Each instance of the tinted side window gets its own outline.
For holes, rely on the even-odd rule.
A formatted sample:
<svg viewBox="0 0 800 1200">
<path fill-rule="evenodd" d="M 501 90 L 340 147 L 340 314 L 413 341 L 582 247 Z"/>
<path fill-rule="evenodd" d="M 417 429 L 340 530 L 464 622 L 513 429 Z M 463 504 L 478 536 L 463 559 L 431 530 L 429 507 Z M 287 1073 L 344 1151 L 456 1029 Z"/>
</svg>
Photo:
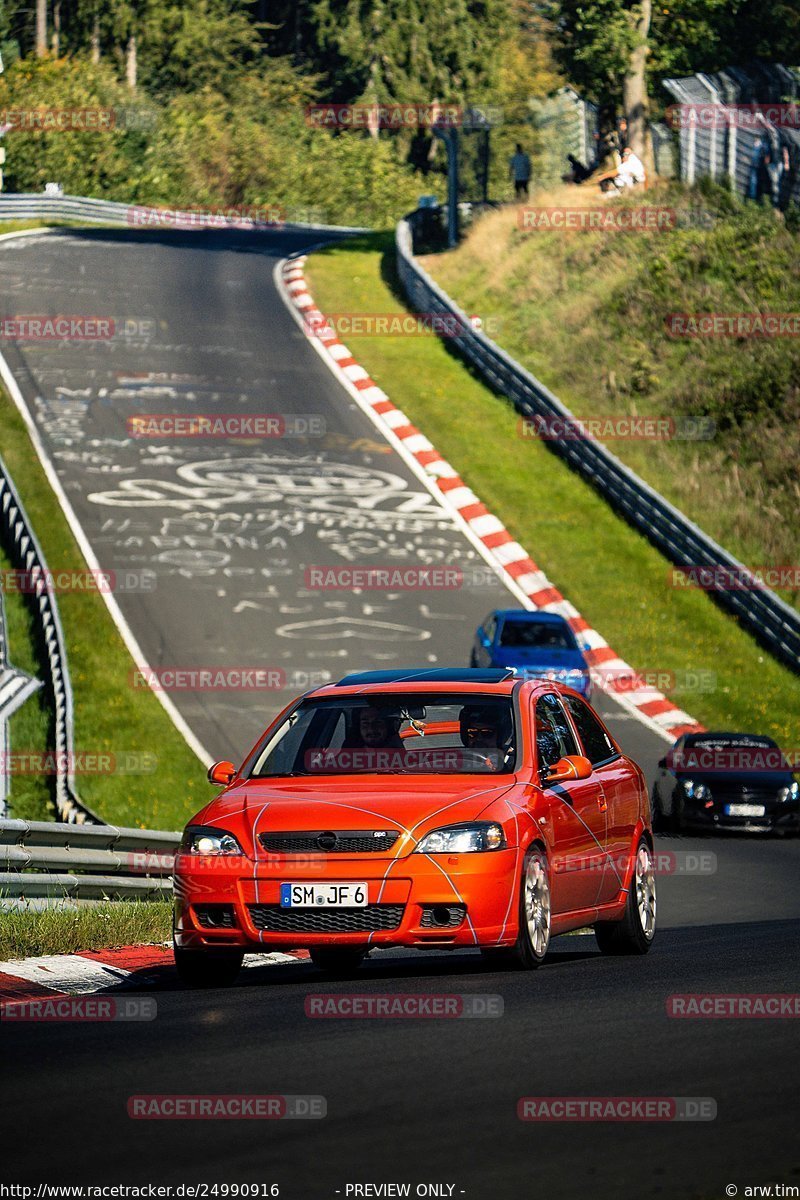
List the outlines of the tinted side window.
<svg viewBox="0 0 800 1200">
<path fill-rule="evenodd" d="M 588 705 L 576 697 L 564 697 L 579 733 L 586 755 L 593 765 L 604 761 L 617 754 L 616 750 L 602 726 Z"/>
<path fill-rule="evenodd" d="M 536 707 L 536 739 L 540 770 L 545 770 L 554 765 L 562 756 L 579 754 L 575 739 L 559 700 L 555 694 L 547 694 L 539 698 Z"/>
</svg>

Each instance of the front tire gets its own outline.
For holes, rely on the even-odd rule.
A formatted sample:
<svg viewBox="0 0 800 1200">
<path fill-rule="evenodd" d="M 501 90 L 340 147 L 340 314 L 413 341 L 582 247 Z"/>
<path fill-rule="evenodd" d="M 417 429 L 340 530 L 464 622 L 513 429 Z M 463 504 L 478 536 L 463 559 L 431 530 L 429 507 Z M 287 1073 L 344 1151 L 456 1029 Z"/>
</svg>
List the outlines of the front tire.
<svg viewBox="0 0 800 1200">
<path fill-rule="evenodd" d="M 520 888 L 517 939 L 508 956 L 516 966 L 527 970 L 536 969 L 543 963 L 549 947 L 551 932 L 551 899 L 548 864 L 544 851 L 535 846 L 526 855 L 523 867 Z"/>
<path fill-rule="evenodd" d="M 242 966 L 243 958 L 243 951 L 231 950 L 220 951 L 191 950 L 173 946 L 176 967 L 180 980 L 189 987 L 208 988 L 229 986 L 234 983 Z"/>
<path fill-rule="evenodd" d="M 654 866 L 652 853 L 646 840 L 643 836 L 639 842 L 633 874 L 622 919 L 618 921 L 597 923 L 594 928 L 596 939 L 601 952 L 612 955 L 646 954 L 649 950 L 656 931 L 656 891 Z"/>
</svg>

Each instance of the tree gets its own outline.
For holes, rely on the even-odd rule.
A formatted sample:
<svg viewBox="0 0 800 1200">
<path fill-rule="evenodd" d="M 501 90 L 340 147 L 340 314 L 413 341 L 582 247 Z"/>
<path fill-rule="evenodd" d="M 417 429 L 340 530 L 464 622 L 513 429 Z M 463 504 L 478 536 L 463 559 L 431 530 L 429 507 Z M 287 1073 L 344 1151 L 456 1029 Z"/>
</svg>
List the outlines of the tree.
<svg viewBox="0 0 800 1200">
<path fill-rule="evenodd" d="M 330 99 L 347 101 L 366 100 L 393 102 L 472 101 L 491 87 L 497 76 L 497 52 L 509 14 L 507 0 L 443 0 L 435 6 L 419 0 L 314 0 L 310 12 L 313 69 L 322 72 Z"/>
<path fill-rule="evenodd" d="M 40 58 L 44 57 L 47 52 L 47 0 L 36 0 L 36 56 Z"/>
<path fill-rule="evenodd" d="M 161 96 L 211 87 L 228 93 L 237 78 L 256 63 L 263 53 L 259 35 L 243 0 L 194 0 L 190 3 L 159 3 L 150 1 L 146 6 L 141 20 L 137 45 L 140 82 L 145 88 Z"/>
<path fill-rule="evenodd" d="M 693 72 L 731 65 L 729 32 L 746 0 L 669 0 L 653 6 L 652 0 L 552 0 L 544 6 L 555 27 L 557 57 L 573 82 L 588 99 L 626 114 L 631 148 L 652 164 L 648 125 L 652 80 L 675 71 Z"/>
</svg>

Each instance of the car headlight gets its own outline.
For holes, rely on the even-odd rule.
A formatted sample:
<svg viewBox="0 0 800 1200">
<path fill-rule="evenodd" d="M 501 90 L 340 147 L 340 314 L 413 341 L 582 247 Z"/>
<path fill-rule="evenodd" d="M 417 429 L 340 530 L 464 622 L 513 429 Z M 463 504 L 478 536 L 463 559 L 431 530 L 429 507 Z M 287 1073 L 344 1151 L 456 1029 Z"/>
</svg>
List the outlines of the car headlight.
<svg viewBox="0 0 800 1200">
<path fill-rule="evenodd" d="M 783 802 L 792 801 L 797 801 L 800 796 L 800 783 L 795 781 L 790 785 L 779 789 L 778 796 L 779 801 Z"/>
<path fill-rule="evenodd" d="M 241 855 L 243 852 L 236 838 L 228 832 L 211 827 L 197 826 L 190 826 L 185 831 L 181 842 L 180 853 L 202 855 Z"/>
<path fill-rule="evenodd" d="M 464 853 L 490 851 L 504 848 L 506 843 L 502 827 L 498 823 L 476 822 L 468 824 L 454 825 L 435 830 L 424 836 L 416 848 L 416 852 L 429 853 Z"/>
<path fill-rule="evenodd" d="M 690 780 L 683 780 L 682 785 L 687 796 L 701 802 L 708 801 L 711 797 L 711 793 L 710 789 L 707 785 Z"/>
</svg>

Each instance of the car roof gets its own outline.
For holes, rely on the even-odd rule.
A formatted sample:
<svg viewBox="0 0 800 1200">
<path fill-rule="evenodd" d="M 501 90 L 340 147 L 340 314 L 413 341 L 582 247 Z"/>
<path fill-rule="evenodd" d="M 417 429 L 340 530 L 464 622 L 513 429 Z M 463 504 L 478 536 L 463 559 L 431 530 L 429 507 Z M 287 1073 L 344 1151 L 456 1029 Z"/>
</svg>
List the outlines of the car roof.
<svg viewBox="0 0 800 1200">
<path fill-rule="evenodd" d="M 356 672 L 344 676 L 335 686 L 349 686 L 394 683 L 449 683 L 453 682 L 484 683 L 498 683 L 513 677 L 514 671 L 510 668 L 444 667 L 446 668 L 401 668 Z"/>
<path fill-rule="evenodd" d="M 408 694 L 409 690 L 424 694 L 441 694 L 443 690 L 452 693 L 495 695 L 509 696 L 521 681 L 510 668 L 483 669 L 464 667 L 460 668 L 411 668 L 350 673 L 338 681 L 317 688 L 306 694 L 315 698 L 340 698 L 345 695 L 372 694 L 392 695 Z"/>
<path fill-rule="evenodd" d="M 767 736 L 743 732 L 719 731 L 706 731 L 697 733 L 691 733 L 683 736 L 683 744 L 692 745 L 703 741 L 726 740 L 724 741 L 746 740 L 775 748 L 776 744 L 773 739 Z"/>
<path fill-rule="evenodd" d="M 417 694 L 462 694 L 466 696 L 511 696 L 517 688 L 527 688 L 531 695 L 546 691 L 584 699 L 574 689 L 558 681 L 541 678 L 525 678 L 516 674 L 512 669 L 441 668 L 414 668 L 395 672 L 384 671 L 354 673 L 337 682 L 322 685 L 305 693 L 303 699 L 337 699 L 357 695 L 406 695 L 411 691 Z M 388 675 L 397 676 L 391 681 L 380 678 Z M 502 677 L 492 680 L 491 676 Z"/>
<path fill-rule="evenodd" d="M 560 614 L 541 610 L 534 611 L 525 609 L 496 609 L 493 615 L 504 620 L 528 620 L 532 622 L 546 624 L 567 624 L 566 618 Z"/>
</svg>

